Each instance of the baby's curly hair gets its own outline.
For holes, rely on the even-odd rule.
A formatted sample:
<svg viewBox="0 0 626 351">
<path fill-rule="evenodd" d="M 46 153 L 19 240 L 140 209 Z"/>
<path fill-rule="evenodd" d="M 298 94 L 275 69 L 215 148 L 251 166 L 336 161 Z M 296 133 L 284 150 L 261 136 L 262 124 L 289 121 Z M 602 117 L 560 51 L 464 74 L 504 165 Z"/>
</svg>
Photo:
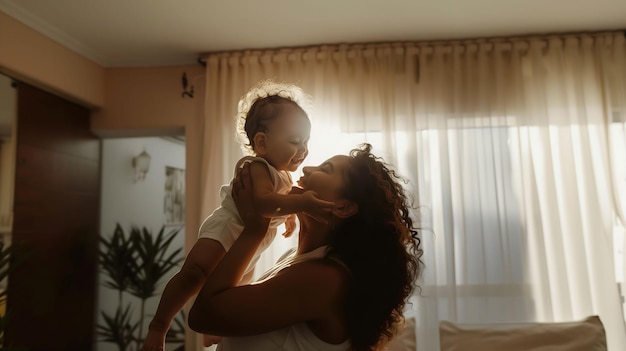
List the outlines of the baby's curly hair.
<svg viewBox="0 0 626 351">
<path fill-rule="evenodd" d="M 292 104 L 301 109 L 304 114 L 308 117 L 307 111 L 312 105 L 310 96 L 304 92 L 302 88 L 290 83 L 277 82 L 273 80 L 265 80 L 260 82 L 250 90 L 238 101 L 238 112 L 236 116 L 236 137 L 241 146 L 244 155 L 253 155 L 255 147 L 254 142 L 254 136 L 259 132 L 266 132 L 268 123 L 278 116 L 282 109 L 281 108 L 283 104 Z"/>
<path fill-rule="evenodd" d="M 382 160 L 371 153 L 372 145 L 364 144 L 350 152 L 350 165 L 343 175 L 345 184 L 343 193 L 344 197 L 358 204 L 358 213 L 335 226 L 329 255 L 337 257 L 348 266 L 352 275 L 349 294 L 346 300 L 345 312 L 348 319 L 348 329 L 353 348 L 357 351 L 369 351 L 378 349 L 393 337 L 399 325 L 404 322 L 403 309 L 416 286 L 416 281 L 421 272 L 423 252 L 417 230 L 411 217 L 412 205 L 401 183 L 403 179 Z"/>
</svg>

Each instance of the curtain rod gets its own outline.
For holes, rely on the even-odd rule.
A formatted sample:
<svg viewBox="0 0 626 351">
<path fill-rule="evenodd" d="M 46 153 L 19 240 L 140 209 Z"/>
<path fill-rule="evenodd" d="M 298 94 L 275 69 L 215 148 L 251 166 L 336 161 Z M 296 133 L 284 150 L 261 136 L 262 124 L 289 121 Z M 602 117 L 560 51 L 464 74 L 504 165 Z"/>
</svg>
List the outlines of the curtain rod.
<svg viewBox="0 0 626 351">
<path fill-rule="evenodd" d="M 534 35 L 502 37 L 469 38 L 465 39 L 456 39 L 425 41 L 421 40 L 413 41 L 402 41 L 380 42 L 348 43 L 327 44 L 311 45 L 276 48 L 243 49 L 239 50 L 216 52 L 211 52 L 200 54 L 197 59 L 198 64 L 199 64 L 206 68 L 207 62 L 207 56 L 226 52 L 242 52 L 251 50 L 254 51 L 289 49 L 297 49 L 326 46 L 333 46 L 345 44 L 348 45 L 366 45 L 389 44 L 426 43 L 430 42 L 434 44 L 440 44 L 448 42 L 469 42 L 483 40 L 491 41 L 492 40 L 512 40 L 537 39 L 553 36 L 561 36 L 594 35 L 612 33 L 619 33 L 620 30 L 608 30 L 607 31 L 585 32 L 559 33 L 541 35 L 541 34 Z M 626 37 L 626 29 L 621 30 L 621 32 L 625 39 Z"/>
</svg>

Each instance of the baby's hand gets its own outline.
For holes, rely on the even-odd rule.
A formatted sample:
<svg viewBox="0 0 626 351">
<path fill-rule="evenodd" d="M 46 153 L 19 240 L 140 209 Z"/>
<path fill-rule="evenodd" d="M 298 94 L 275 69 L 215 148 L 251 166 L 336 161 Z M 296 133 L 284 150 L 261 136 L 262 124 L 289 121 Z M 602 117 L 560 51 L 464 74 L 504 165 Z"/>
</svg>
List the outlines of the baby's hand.
<svg viewBox="0 0 626 351">
<path fill-rule="evenodd" d="M 295 231 L 296 225 L 296 214 L 292 214 L 286 219 L 285 223 L 285 227 L 286 231 L 282 234 L 285 238 L 289 238 L 293 233 Z"/>
<path fill-rule="evenodd" d="M 306 199 L 306 208 L 304 212 L 310 216 L 323 223 L 328 223 L 327 215 L 330 213 L 334 206 L 334 202 L 325 201 L 318 198 L 316 193 L 312 190 L 308 190 L 301 194 Z"/>
</svg>

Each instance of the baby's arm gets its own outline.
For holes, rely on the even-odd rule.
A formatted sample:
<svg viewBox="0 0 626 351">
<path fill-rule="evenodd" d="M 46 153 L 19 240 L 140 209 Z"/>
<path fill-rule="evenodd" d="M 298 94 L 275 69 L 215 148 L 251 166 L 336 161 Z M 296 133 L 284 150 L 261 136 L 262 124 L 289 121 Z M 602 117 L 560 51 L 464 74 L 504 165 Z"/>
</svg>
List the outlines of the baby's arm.
<svg viewBox="0 0 626 351">
<path fill-rule="evenodd" d="M 217 241 L 205 238 L 197 241 L 187 256 L 181 270 L 174 275 L 168 282 L 163 292 L 156 312 L 149 326 L 149 330 L 144 343 L 142 350 L 146 351 L 159 350 L 163 350 L 166 334 L 175 316 L 184 306 L 186 302 L 200 290 L 207 278 L 212 272 L 218 263 L 226 253 L 222 245 Z"/>
<path fill-rule="evenodd" d="M 294 194 L 279 194 L 274 192 L 274 188 L 269 171 L 266 165 L 260 162 L 251 162 L 250 169 L 253 185 L 253 194 L 255 207 L 259 214 L 267 218 L 286 215 L 304 211 L 316 217 L 320 216 L 332 210 L 334 203 L 319 199 L 313 191 L 306 191 L 302 193 Z"/>
</svg>

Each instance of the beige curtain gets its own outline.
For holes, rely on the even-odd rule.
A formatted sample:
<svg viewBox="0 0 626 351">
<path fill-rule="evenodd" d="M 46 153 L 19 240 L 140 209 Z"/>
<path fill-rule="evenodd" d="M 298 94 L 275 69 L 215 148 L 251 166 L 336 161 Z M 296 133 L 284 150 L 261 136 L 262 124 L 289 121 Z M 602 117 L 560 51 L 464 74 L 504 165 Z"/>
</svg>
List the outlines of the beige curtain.
<svg viewBox="0 0 626 351">
<path fill-rule="evenodd" d="M 626 58 L 622 33 L 603 34 L 433 43 L 397 43 L 373 45 L 344 45 L 276 50 L 246 51 L 208 55 L 205 133 L 202 172 L 202 216 L 208 215 L 218 204 L 218 187 L 229 180 L 241 152 L 234 138 L 234 119 L 238 99 L 258 81 L 269 78 L 298 84 L 315 99 L 309 109 L 313 126 L 308 164 L 314 164 L 365 141 L 409 179 L 408 185 L 420 206 L 415 215 L 422 224 L 426 266 L 421 284 L 423 290 L 406 314 L 415 317 L 418 350 L 438 350 L 437 324 L 439 320 L 486 323 L 572 320 L 598 313 L 605 325 L 611 350 L 626 349 L 624 319 L 616 282 L 620 279 L 615 262 L 620 258 L 615 241 L 623 200 L 624 178 L 618 178 L 626 159 L 623 151 L 626 96 Z M 292 242 L 279 238 L 258 267 L 268 266 Z"/>
</svg>

